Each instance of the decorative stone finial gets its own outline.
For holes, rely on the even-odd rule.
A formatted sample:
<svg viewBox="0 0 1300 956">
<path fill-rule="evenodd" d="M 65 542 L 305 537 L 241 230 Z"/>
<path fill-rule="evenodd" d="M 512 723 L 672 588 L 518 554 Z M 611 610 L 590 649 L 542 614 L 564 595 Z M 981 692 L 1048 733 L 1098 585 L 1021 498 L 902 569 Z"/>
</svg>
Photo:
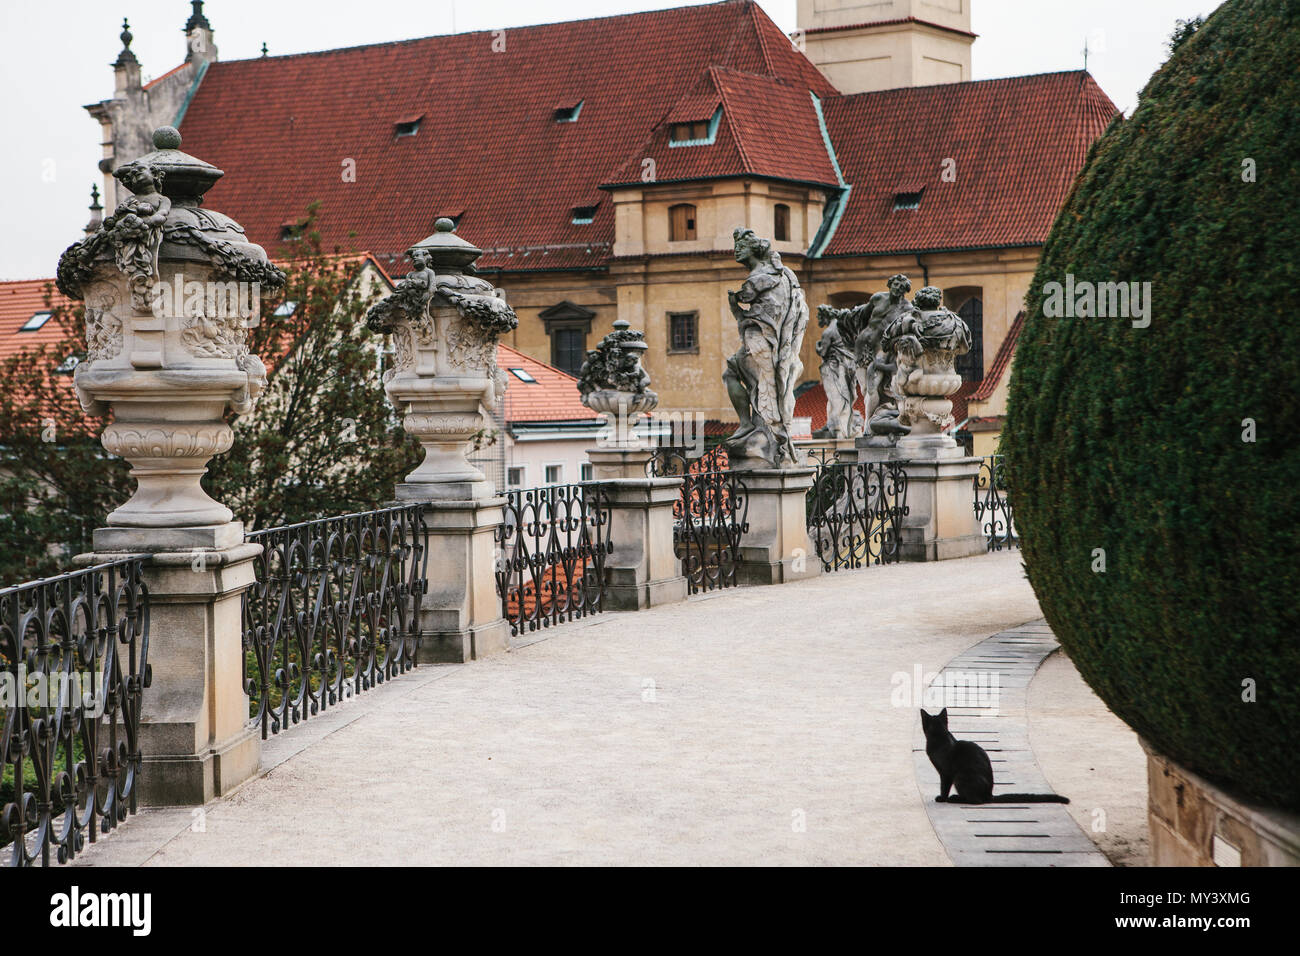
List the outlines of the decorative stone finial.
<svg viewBox="0 0 1300 956">
<path fill-rule="evenodd" d="M 192 12 L 185 25 L 184 32 L 188 33 L 197 28 L 211 29 L 210 24 L 203 12 L 203 0 L 191 0 Z"/>
<path fill-rule="evenodd" d="M 135 55 L 130 49 L 133 36 L 129 29 L 129 25 L 128 20 L 124 17 L 120 39 L 123 45 L 123 49 L 119 54 L 114 66 L 123 66 L 129 64 L 139 64 Z"/>
<path fill-rule="evenodd" d="M 176 128 L 169 126 L 163 126 L 156 129 L 152 136 L 152 141 L 155 148 L 159 150 L 178 150 L 182 141 L 181 134 Z"/>
<path fill-rule="evenodd" d="M 138 486 L 131 499 L 108 516 L 108 525 L 130 528 L 206 528 L 195 542 L 215 541 L 211 528 L 231 522 L 231 511 L 209 497 L 199 483 L 208 459 L 230 448 L 234 436 L 225 415 L 250 413 L 267 380 L 265 366 L 247 347 L 248 331 L 258 320 L 261 292 L 283 286 L 284 277 L 238 223 L 216 211 L 199 209 L 202 195 L 222 174 L 220 169 L 179 151 L 180 134 L 165 126 L 154 133 L 155 150 L 121 166 L 112 173 L 131 193 L 93 232 L 64 251 L 57 268 L 57 287 L 71 299 L 84 300 L 88 356 L 73 373 L 77 394 L 86 411 L 100 415 L 112 407 L 114 420 L 100 436 L 105 449 L 130 461 Z M 111 537 L 96 532 L 96 549 L 114 550 Z"/>
<path fill-rule="evenodd" d="M 606 443 L 627 446 L 634 444 L 631 427 L 637 418 L 657 407 L 658 395 L 649 389 L 650 378 L 641 365 L 642 357 L 647 348 L 643 331 L 632 331 L 627 320 L 618 319 L 613 322 L 613 331 L 606 335 L 594 350 L 588 352 L 578 376 L 578 388 L 583 404 L 607 418 L 612 434 L 604 439 Z"/>
<path fill-rule="evenodd" d="M 492 495 L 491 482 L 465 458 L 469 444 L 489 426 L 482 413 L 498 408 L 506 389 L 506 377 L 496 364 L 497 337 L 516 328 L 518 321 L 503 292 L 484 279 L 464 271 L 482 252 L 453 233 L 453 221 L 442 217 L 435 225 L 435 233 L 408 249 L 413 268 L 390 295 L 369 309 L 366 322 L 370 330 L 392 335 L 395 363 L 384 375 L 386 393 L 394 406 L 405 414 L 404 426 L 425 448 L 424 462 L 396 489 L 400 500 L 428 500 L 436 498 L 475 499 Z"/>
<path fill-rule="evenodd" d="M 97 184 L 92 184 L 91 195 L 92 201 L 89 208 L 91 215 L 89 220 L 84 228 L 84 232 L 88 235 L 95 233 L 100 227 L 102 223 L 102 215 L 103 207 L 99 201 L 100 196 Z"/>
<path fill-rule="evenodd" d="M 264 58 L 268 56 L 268 47 L 265 41 L 261 44 L 261 56 Z"/>
</svg>

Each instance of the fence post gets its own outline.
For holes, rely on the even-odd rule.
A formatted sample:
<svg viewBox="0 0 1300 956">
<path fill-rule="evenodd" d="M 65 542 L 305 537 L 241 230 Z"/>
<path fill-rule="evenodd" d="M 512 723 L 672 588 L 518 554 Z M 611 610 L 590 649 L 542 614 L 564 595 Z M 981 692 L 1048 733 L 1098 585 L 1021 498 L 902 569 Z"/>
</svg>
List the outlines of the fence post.
<svg viewBox="0 0 1300 956">
<path fill-rule="evenodd" d="M 151 604 L 150 681 L 142 700 L 140 797 L 145 805 L 196 805 L 227 792 L 257 772 L 261 740 L 251 726 L 243 679 L 241 595 L 254 581 L 253 562 L 261 546 L 245 543 L 242 524 L 199 485 L 210 457 L 231 448 L 234 436 L 224 414 L 250 412 L 266 380 L 263 364 L 246 346 L 248 328 L 257 323 L 261 289 L 277 288 L 285 279 L 235 223 L 216 213 L 198 211 L 202 195 L 223 175 L 220 170 L 180 151 L 180 133 L 164 126 L 153 133 L 154 151 L 118 168 L 114 174 L 132 193 L 96 231 L 63 252 L 57 272 L 60 291 L 74 300 L 84 300 L 88 357 L 77 366 L 73 381 L 84 409 L 99 414 L 111 407 L 115 418 L 100 437 L 106 450 L 129 461 L 138 488 L 93 534 L 93 554 L 78 556 L 78 563 L 97 563 L 125 553 L 151 553 L 144 574 Z"/>
<path fill-rule="evenodd" d="M 611 541 L 613 549 L 606 559 L 606 605 L 613 610 L 635 610 L 685 600 L 687 593 L 687 583 L 674 544 L 674 507 L 680 498 L 683 481 L 680 477 L 652 478 L 646 475 L 654 450 L 647 448 L 596 447 L 588 451 L 595 480 L 605 483 L 611 512 Z"/>
<path fill-rule="evenodd" d="M 743 585 L 777 584 L 818 576 L 823 568 L 807 529 L 806 496 L 813 485 L 816 468 L 787 466 L 783 468 L 742 470 L 748 501 L 748 530 L 741 539 L 738 582 Z"/>
<path fill-rule="evenodd" d="M 421 464 L 395 490 L 399 504 L 421 503 L 425 506 L 426 546 L 429 564 L 428 587 L 420 606 L 420 663 L 459 663 L 507 650 L 508 630 L 496 588 L 497 530 L 504 522 L 504 502 L 486 476 L 466 459 L 471 443 L 489 439 L 490 414 L 503 398 L 507 381 L 496 363 L 497 336 L 518 324 L 501 290 L 465 270 L 482 251 L 454 234 L 451 219 L 438 219 L 435 233 L 407 250 L 414 268 L 387 297 L 371 308 L 367 318 L 370 329 L 392 335 L 395 352 L 393 367 L 385 373 L 385 391 L 403 417 L 405 429 L 419 440 L 426 454 Z"/>
</svg>

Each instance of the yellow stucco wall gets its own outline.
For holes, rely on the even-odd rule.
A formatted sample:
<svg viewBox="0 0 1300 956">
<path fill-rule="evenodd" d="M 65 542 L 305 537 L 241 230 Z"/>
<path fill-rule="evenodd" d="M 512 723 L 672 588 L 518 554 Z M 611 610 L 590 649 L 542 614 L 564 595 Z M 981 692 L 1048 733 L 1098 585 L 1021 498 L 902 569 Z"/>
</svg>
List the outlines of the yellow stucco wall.
<svg viewBox="0 0 1300 956">
<path fill-rule="evenodd" d="M 946 303 L 956 309 L 969 293 L 979 292 L 983 305 L 983 361 L 987 371 L 1022 305 L 1037 261 L 1039 248 L 933 253 L 921 256 L 889 256 L 806 259 L 803 253 L 821 219 L 824 196 L 819 188 L 745 181 L 730 181 L 620 189 L 614 196 L 616 219 L 615 258 L 605 273 L 508 274 L 488 277 L 504 287 L 520 319 L 519 328 L 504 340 L 539 360 L 551 362 L 551 345 L 539 313 L 566 300 L 596 312 L 586 346 L 592 348 L 619 317 L 646 333 L 648 348 L 644 361 L 663 411 L 700 412 L 709 418 L 736 419 L 721 381 L 725 360 L 739 345 L 738 333 L 727 303 L 727 291 L 739 288 L 746 274 L 733 257 L 732 228 L 748 222 L 763 236 L 772 235 L 772 208 L 778 201 L 791 205 L 791 241 L 776 244 L 785 262 L 798 276 L 812 313 L 802 349 L 803 382 L 819 379 L 817 307 L 840 295 L 839 303 L 862 301 L 885 286 L 888 276 L 901 271 L 912 279 L 914 292 L 928 282 L 946 289 Z M 698 312 L 698 349 L 694 353 L 669 353 L 669 312 Z M 668 208 L 679 201 L 697 205 L 697 240 L 683 242 L 668 241 Z M 1001 415 L 1005 405 L 1005 374 L 991 402 L 982 403 L 972 414 Z"/>
</svg>

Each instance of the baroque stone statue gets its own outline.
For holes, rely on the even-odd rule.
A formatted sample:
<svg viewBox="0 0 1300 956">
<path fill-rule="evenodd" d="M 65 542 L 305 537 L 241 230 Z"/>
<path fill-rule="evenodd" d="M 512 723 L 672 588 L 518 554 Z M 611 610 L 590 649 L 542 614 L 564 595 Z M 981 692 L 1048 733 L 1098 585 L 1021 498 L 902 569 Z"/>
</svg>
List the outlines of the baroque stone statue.
<svg viewBox="0 0 1300 956">
<path fill-rule="evenodd" d="M 866 428 L 871 437 L 869 444 L 893 444 L 909 427 L 899 419 L 899 410 L 891 383 L 895 367 L 892 352 L 883 346 L 884 331 L 894 319 L 911 311 L 913 307 L 907 298 L 912 284 L 906 275 L 896 274 L 887 280 L 888 290 L 873 294 L 867 302 L 849 309 L 839 309 L 824 305 L 819 308 L 819 321 L 835 321 L 841 329 L 841 338 L 853 342 L 853 360 L 856 370 L 856 379 L 864 397 Z"/>
<path fill-rule="evenodd" d="M 751 270 L 739 291 L 728 291 L 728 302 L 738 325 L 741 347 L 727 360 L 723 380 L 740 422 L 738 430 L 724 442 L 734 469 L 779 468 L 803 462 L 790 436 L 795 400 L 794 392 L 803 368 L 799 355 L 809 316 L 803 292 L 793 272 L 784 266 L 769 240 L 758 237 L 750 228 L 738 228 L 734 232 L 735 259 Z"/>
<path fill-rule="evenodd" d="M 846 342 L 842 336 L 838 320 L 830 315 L 826 305 L 818 309 L 818 323 L 824 330 L 815 347 L 821 359 L 820 376 L 826 398 L 827 414 L 825 427 L 814 432 L 814 437 L 846 438 L 856 436 L 853 426 L 854 404 L 857 392 L 857 369 L 851 341 Z"/>
<path fill-rule="evenodd" d="M 953 424 L 952 403 L 947 397 L 961 386 L 961 376 L 955 369 L 955 357 L 970 351 L 971 333 L 965 321 L 942 305 L 942 290 L 928 285 L 917 293 L 912 308 L 893 317 L 882 335 L 881 348 L 893 356 L 896 367 L 891 379 L 891 392 L 899 406 L 899 421 L 910 428 L 908 445 L 940 444 L 947 448 L 956 445 L 952 438 L 941 433 Z"/>
</svg>

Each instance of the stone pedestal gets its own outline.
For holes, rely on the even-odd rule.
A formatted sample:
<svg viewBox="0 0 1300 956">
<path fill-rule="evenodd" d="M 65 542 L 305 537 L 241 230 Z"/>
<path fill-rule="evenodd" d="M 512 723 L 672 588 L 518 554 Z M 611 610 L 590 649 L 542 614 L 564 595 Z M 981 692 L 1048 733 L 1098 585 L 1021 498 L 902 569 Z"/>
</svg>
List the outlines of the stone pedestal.
<svg viewBox="0 0 1300 956">
<path fill-rule="evenodd" d="M 425 546 L 428 559 L 428 588 L 421 603 L 419 615 L 420 642 L 417 663 L 461 663 L 507 651 L 509 628 L 503 617 L 495 576 L 498 546 L 494 535 L 504 519 L 504 497 L 490 497 L 477 499 L 425 501 Z M 422 485 L 397 485 L 398 503 L 406 504 L 421 500 Z"/>
<path fill-rule="evenodd" d="M 822 565 L 807 531 L 806 496 L 814 481 L 815 469 L 810 466 L 784 469 L 754 469 L 741 472 L 748 501 L 748 530 L 741 538 L 738 583 L 745 585 L 777 584 L 816 576 L 822 572 Z"/>
<path fill-rule="evenodd" d="M 647 478 L 646 467 L 653 453 L 650 448 L 624 448 L 592 448 L 588 453 L 595 480 L 604 483 L 611 509 L 611 542 L 614 549 L 605 560 L 606 585 L 605 604 L 611 610 L 635 610 L 684 600 L 687 594 L 687 582 L 674 546 L 674 507 L 681 494 L 682 478 Z"/>
<path fill-rule="evenodd" d="M 987 552 L 987 540 L 973 511 L 973 483 L 980 467 L 981 459 L 964 457 L 960 449 L 953 447 L 951 456 L 910 458 L 905 464 L 907 479 L 906 501 L 908 513 L 903 520 L 900 538 L 900 557 L 909 561 L 931 561 L 972 556 Z M 895 457 L 905 458 L 901 442 Z"/>
<path fill-rule="evenodd" d="M 1152 866 L 1300 866 L 1300 817 L 1288 812 L 1260 807 L 1234 796 L 1155 751 L 1145 740 L 1139 739 L 1148 757 L 1148 817 Z"/>
<path fill-rule="evenodd" d="M 242 595 L 254 582 L 254 560 L 262 551 L 261 545 L 241 543 L 212 550 L 205 542 L 243 539 L 242 525 L 235 521 L 225 526 L 165 529 L 166 541 L 158 541 L 159 532 L 112 528 L 95 531 L 95 553 L 78 557 L 78 563 L 95 563 L 123 556 L 112 551 L 136 552 L 155 551 L 144 571 L 150 599 L 150 636 L 149 661 L 153 679 L 143 695 L 140 729 L 143 760 L 139 794 L 144 806 L 197 806 L 228 793 L 258 772 L 261 749 L 260 733 L 249 721 L 249 700 L 243 686 Z"/>
</svg>

